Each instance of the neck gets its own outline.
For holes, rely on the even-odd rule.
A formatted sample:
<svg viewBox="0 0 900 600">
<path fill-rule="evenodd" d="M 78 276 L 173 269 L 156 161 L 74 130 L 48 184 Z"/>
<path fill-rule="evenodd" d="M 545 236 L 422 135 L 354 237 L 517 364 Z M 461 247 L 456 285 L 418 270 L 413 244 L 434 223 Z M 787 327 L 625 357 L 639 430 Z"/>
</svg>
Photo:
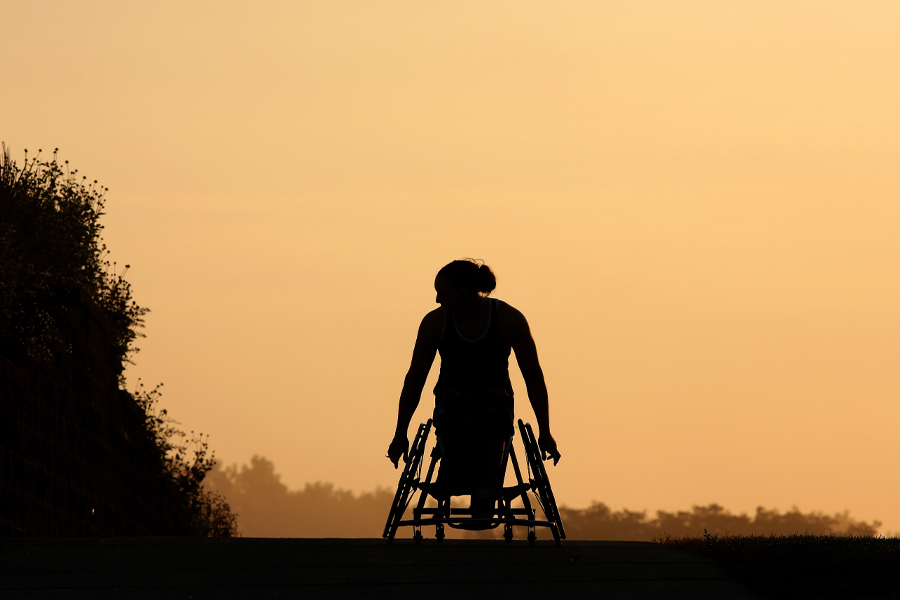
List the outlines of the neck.
<svg viewBox="0 0 900 600">
<path fill-rule="evenodd" d="M 475 317 L 480 315 L 484 310 L 487 305 L 488 299 L 477 295 L 466 298 L 460 303 L 456 311 L 456 315 L 463 317 Z"/>
</svg>

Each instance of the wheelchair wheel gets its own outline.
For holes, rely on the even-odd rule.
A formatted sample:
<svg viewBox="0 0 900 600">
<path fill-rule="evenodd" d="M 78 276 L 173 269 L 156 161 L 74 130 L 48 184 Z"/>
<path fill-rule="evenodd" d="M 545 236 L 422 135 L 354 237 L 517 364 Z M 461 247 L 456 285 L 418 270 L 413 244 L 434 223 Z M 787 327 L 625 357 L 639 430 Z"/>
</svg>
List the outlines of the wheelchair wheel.
<svg viewBox="0 0 900 600">
<path fill-rule="evenodd" d="M 424 454 L 425 444 L 433 422 L 430 418 L 426 423 L 420 424 L 418 431 L 409 451 L 404 469 L 399 481 L 398 486 L 388 517 L 383 536 L 390 543 L 394 537 L 398 526 L 409 503 L 418 486 L 420 468 Z"/>
<path fill-rule="evenodd" d="M 561 539 L 565 539 L 566 535 L 559 512 L 542 459 L 540 449 L 531 427 L 520 419 L 518 425 L 526 452 L 526 460 L 533 477 L 532 483 L 534 491 L 548 521 L 552 523 L 551 531 L 558 545 Z"/>
</svg>

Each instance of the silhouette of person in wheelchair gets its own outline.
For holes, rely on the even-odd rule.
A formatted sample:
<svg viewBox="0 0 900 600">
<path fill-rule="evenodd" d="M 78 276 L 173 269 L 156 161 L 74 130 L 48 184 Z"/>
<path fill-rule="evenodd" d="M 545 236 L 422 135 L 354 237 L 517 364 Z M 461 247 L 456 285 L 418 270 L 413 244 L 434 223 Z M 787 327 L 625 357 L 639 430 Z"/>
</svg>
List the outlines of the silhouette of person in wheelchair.
<svg viewBox="0 0 900 600">
<path fill-rule="evenodd" d="M 554 466 L 561 459 L 556 442 L 550 432 L 548 394 L 534 341 L 524 315 L 507 303 L 488 297 L 496 285 L 496 278 L 488 266 L 467 259 L 454 261 L 441 268 L 435 279 L 436 301 L 441 306 L 424 316 L 419 328 L 412 359 L 400 396 L 396 431 L 388 450 L 388 457 L 397 468 L 401 456 L 406 460 L 409 449 L 407 430 L 417 406 L 436 353 L 440 351 L 441 363 L 439 379 L 434 389 L 435 403 L 433 422 L 436 430 L 441 464 L 437 480 L 427 491 L 437 498 L 468 494 L 472 497 L 471 514 L 475 517 L 492 515 L 508 453 L 503 450 L 513 434 L 514 398 L 508 370 L 509 351 L 514 350 L 539 427 L 539 460 L 553 459 Z"/>
</svg>

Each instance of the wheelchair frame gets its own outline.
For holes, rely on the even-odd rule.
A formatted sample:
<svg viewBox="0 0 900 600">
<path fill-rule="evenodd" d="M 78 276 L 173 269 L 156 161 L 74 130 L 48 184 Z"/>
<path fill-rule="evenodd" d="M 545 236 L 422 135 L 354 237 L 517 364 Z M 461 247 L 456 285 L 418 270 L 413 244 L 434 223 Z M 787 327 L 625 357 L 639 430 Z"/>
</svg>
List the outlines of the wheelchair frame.
<svg viewBox="0 0 900 600">
<path fill-rule="evenodd" d="M 513 540 L 513 526 L 528 526 L 528 543 L 533 544 L 536 539 L 535 527 L 549 527 L 557 546 L 566 536 L 565 532 L 542 459 L 540 449 L 530 425 L 519 419 L 518 426 L 523 442 L 528 470 L 528 482 L 524 480 L 516 457 L 511 435 L 505 445 L 500 472 L 501 484 L 492 516 L 488 518 L 473 518 L 471 509 L 450 507 L 450 498 L 439 498 L 432 493 L 434 485 L 432 479 L 437 462 L 442 457 L 437 443 L 431 453 L 431 459 L 424 482 L 421 475 L 426 442 L 432 427 L 432 419 L 420 425 L 409 452 L 388 517 L 383 536 L 390 545 L 400 527 L 412 526 L 414 530 L 413 538 L 417 544 L 423 539 L 422 526 L 435 526 L 435 536 L 439 544 L 445 537 L 444 526 L 460 529 L 473 529 L 469 525 L 477 525 L 481 529 L 491 529 L 504 525 L 504 539 L 508 544 Z M 514 486 L 502 487 L 510 457 L 517 482 Z M 531 490 L 547 520 L 537 520 L 528 494 Z M 413 511 L 413 520 L 402 519 L 417 490 L 421 493 Z M 437 507 L 425 507 L 429 495 L 437 501 Z M 516 498 L 521 498 L 524 507 L 514 508 L 511 502 Z"/>
</svg>

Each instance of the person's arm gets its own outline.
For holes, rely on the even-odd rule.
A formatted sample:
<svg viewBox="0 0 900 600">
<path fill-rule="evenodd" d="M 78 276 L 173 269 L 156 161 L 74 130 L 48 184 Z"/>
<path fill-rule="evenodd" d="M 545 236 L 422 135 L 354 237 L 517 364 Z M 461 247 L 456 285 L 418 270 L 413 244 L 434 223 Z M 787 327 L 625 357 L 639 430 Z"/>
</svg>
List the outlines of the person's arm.
<svg viewBox="0 0 900 600">
<path fill-rule="evenodd" d="M 550 430 L 548 393 L 542 369 L 539 362 L 536 346 L 530 331 L 527 321 L 522 313 L 507 305 L 509 314 L 504 316 L 510 327 L 510 342 L 513 349 L 521 372 L 525 381 L 529 399 L 534 411 L 539 429 L 539 443 L 542 453 L 542 458 L 546 461 L 548 453 L 556 466 L 561 456 Z"/>
<path fill-rule="evenodd" d="M 410 367 L 405 378 L 399 401 L 397 424 L 394 436 L 388 450 L 388 457 L 397 469 L 401 457 L 406 458 L 409 444 L 407 434 L 408 427 L 418 405 L 428 374 L 433 363 L 439 341 L 441 327 L 443 320 L 443 315 L 439 309 L 428 314 L 422 321 L 419 328 Z"/>
</svg>

